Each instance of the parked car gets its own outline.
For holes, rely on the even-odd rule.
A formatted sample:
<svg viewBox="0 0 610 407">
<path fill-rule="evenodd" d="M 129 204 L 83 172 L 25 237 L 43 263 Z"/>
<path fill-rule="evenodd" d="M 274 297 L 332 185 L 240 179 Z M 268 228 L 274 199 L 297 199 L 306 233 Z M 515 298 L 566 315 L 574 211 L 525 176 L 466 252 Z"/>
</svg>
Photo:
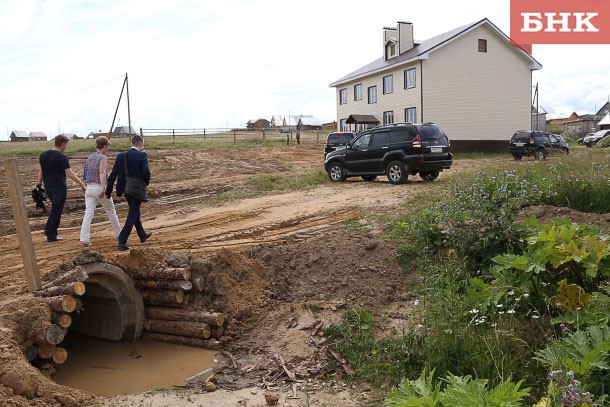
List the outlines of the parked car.
<svg viewBox="0 0 610 407">
<path fill-rule="evenodd" d="M 610 134 L 610 129 L 605 129 L 607 130 L 600 130 L 594 133 L 587 136 L 583 139 L 583 144 L 588 147 L 592 147 L 594 145 L 600 140 L 605 137 L 605 136 Z"/>
<path fill-rule="evenodd" d="M 509 150 L 515 160 L 521 160 L 523 156 L 532 157 L 539 160 L 545 159 L 549 155 L 565 155 L 569 153 L 569 144 L 559 135 L 542 131 L 522 131 L 515 132 L 511 138 L 509 146 Z"/>
<path fill-rule="evenodd" d="M 584 143 L 584 139 L 595 134 L 593 131 L 592 133 L 588 133 L 588 134 L 577 139 L 577 143 L 583 145 Z"/>
<path fill-rule="evenodd" d="M 329 153 L 336 150 L 338 148 L 342 148 L 354 138 L 354 132 L 332 132 L 328 134 L 326 139 L 324 151 L 324 158 Z"/>
<path fill-rule="evenodd" d="M 349 177 L 361 176 L 365 181 L 371 181 L 380 175 L 386 175 L 391 184 L 401 184 L 407 182 L 408 176 L 418 174 L 423 179 L 430 182 L 436 180 L 442 170 L 451 168 L 452 162 L 452 157 L 449 140 L 440 127 L 432 123 L 417 124 L 407 123 L 397 123 L 376 127 L 362 132 L 342 149 L 329 153 L 326 157 L 324 165 L 329 177 L 332 182 L 343 182 Z"/>
</svg>

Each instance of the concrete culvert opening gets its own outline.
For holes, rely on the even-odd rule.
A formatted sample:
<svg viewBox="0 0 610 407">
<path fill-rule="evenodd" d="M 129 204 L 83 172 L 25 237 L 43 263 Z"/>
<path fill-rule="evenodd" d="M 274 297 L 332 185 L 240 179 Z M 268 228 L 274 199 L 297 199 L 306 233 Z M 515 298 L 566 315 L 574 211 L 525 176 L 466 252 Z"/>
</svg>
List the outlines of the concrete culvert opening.
<svg viewBox="0 0 610 407">
<path fill-rule="evenodd" d="M 100 262 L 95 262 L 82 265 L 88 275 L 88 279 L 84 282 L 86 287 L 86 293 L 80 298 L 83 308 L 81 312 L 73 314 L 73 321 L 70 331 L 79 333 L 102 339 L 114 341 L 132 341 L 140 337 L 144 323 L 144 307 L 142 297 L 138 290 L 134 287 L 133 280 L 121 269 L 113 265 Z"/>
</svg>

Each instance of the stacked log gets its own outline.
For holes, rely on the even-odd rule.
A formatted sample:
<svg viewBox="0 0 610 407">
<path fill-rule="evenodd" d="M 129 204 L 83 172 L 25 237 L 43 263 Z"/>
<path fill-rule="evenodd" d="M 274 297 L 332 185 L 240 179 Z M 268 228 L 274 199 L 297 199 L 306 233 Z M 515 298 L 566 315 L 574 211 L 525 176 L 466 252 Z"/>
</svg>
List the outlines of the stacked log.
<svg viewBox="0 0 610 407">
<path fill-rule="evenodd" d="M 51 321 L 40 330 L 34 344 L 27 347 L 24 352 L 26 358 L 44 374 L 50 376 L 55 372 L 58 366 L 66 361 L 69 353 L 65 348 L 56 346 L 63 341 L 68 329 L 72 323 L 71 313 L 82 309 L 82 305 L 78 297 L 85 294 L 85 286 L 84 281 L 89 277 L 82 267 L 78 266 L 46 284 L 39 290 L 32 294 L 49 305 L 51 312 Z"/>
</svg>

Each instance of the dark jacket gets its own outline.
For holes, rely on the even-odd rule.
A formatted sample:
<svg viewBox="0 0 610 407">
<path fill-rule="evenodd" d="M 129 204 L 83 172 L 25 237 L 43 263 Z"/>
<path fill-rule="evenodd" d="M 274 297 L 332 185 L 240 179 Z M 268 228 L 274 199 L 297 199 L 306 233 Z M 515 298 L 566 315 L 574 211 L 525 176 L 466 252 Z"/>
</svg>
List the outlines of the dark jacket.
<svg viewBox="0 0 610 407">
<path fill-rule="evenodd" d="M 116 191 L 116 196 L 122 196 L 124 192 L 126 183 L 126 176 L 124 168 L 124 155 L 127 154 L 127 169 L 130 177 L 142 179 L 146 185 L 149 185 L 151 174 L 149 164 L 147 158 L 147 154 L 132 147 L 130 150 L 118 154 L 114 163 L 113 168 L 108 178 L 106 190 L 107 195 L 111 194 L 112 192 L 115 181 L 117 182 Z"/>
</svg>

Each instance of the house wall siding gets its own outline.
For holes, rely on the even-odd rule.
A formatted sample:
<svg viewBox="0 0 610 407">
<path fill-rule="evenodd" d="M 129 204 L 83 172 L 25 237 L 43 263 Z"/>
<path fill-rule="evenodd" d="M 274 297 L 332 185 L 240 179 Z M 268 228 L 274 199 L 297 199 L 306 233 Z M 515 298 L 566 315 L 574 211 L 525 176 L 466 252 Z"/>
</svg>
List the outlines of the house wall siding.
<svg viewBox="0 0 610 407">
<path fill-rule="evenodd" d="M 374 115 L 383 125 L 383 112 L 390 111 L 394 111 L 394 122 L 405 122 L 404 111 L 405 108 L 416 107 L 418 118 L 420 117 L 421 99 L 421 84 L 420 65 L 418 60 L 417 62 L 401 66 L 385 72 L 376 76 L 370 76 L 336 87 L 338 128 L 342 119 L 346 119 L 353 114 L 359 114 Z M 416 87 L 404 90 L 404 71 L 412 68 L 416 68 Z M 383 77 L 393 74 L 393 92 L 388 94 L 383 94 Z M 368 103 L 368 88 L 371 86 L 377 86 L 377 103 L 371 104 Z M 354 102 L 354 85 L 362 83 L 362 99 Z M 347 103 L 343 105 L 339 104 L 339 89 L 347 89 Z"/>
<path fill-rule="evenodd" d="M 458 38 L 451 43 L 430 54 L 430 59 L 423 61 L 424 121 L 432 121 L 441 126 L 451 140 L 508 140 L 515 130 L 528 130 L 531 125 L 531 69 L 530 62 L 523 58 L 502 38 L 486 26 L 481 26 Z M 478 39 L 487 39 L 487 53 L 478 52 Z"/>
</svg>

